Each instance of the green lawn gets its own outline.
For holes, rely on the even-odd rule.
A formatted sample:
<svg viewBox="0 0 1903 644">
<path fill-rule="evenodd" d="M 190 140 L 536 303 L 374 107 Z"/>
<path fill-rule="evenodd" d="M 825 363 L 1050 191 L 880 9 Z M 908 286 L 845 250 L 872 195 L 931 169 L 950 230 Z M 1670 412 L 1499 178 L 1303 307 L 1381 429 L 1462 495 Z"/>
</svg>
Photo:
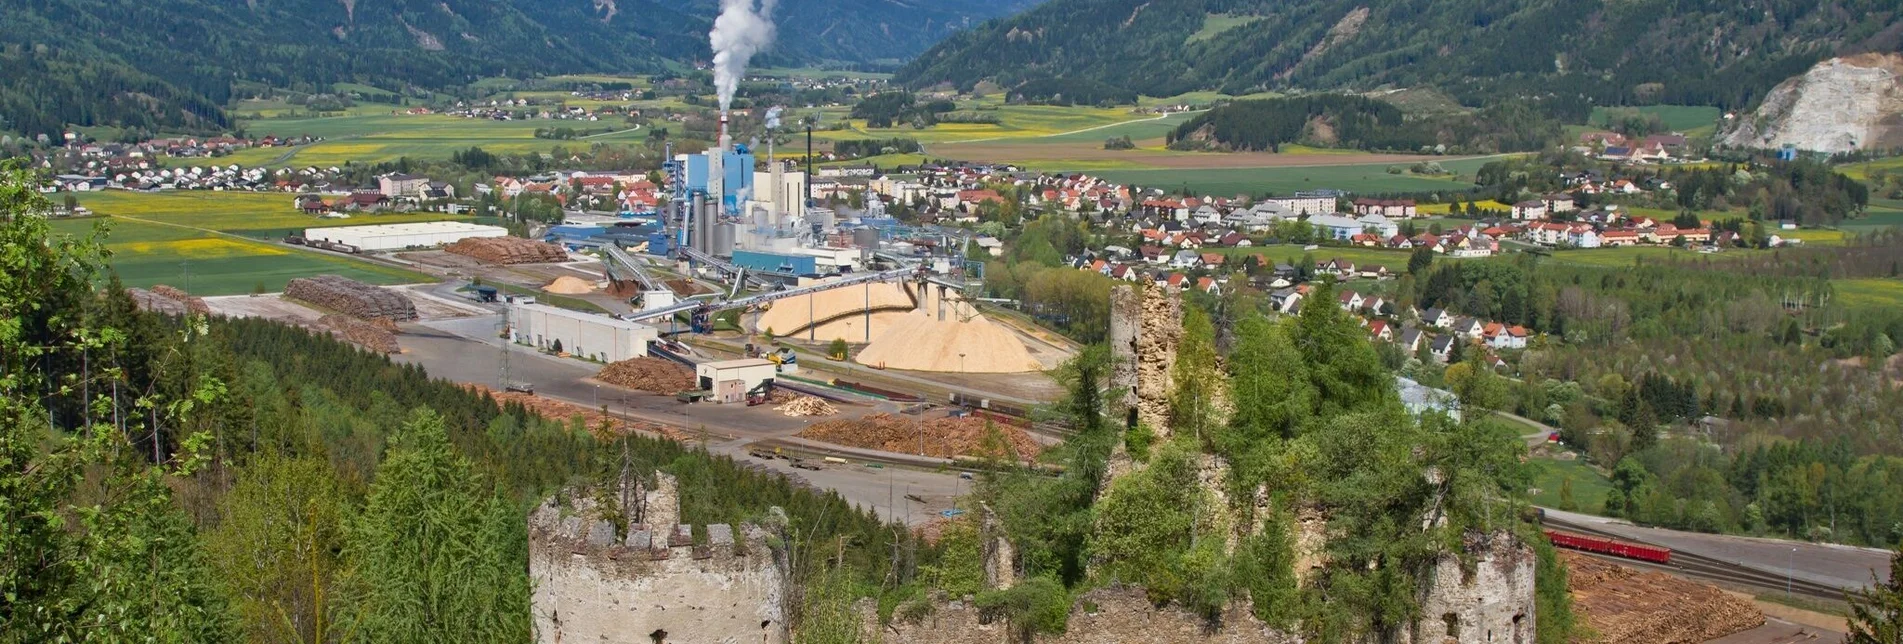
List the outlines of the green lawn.
<svg viewBox="0 0 1903 644">
<path fill-rule="evenodd" d="M 418 283 L 432 281 L 428 276 L 366 261 L 266 242 L 230 238 L 174 226 L 108 218 L 109 232 L 104 241 L 112 256 L 109 263 L 126 285 L 138 288 L 167 283 L 201 296 L 245 294 L 262 285 L 266 291 L 279 292 L 290 279 L 325 273 L 336 274 L 374 284 Z M 89 233 L 97 219 L 70 219 L 53 222 L 57 232 L 83 235 Z"/>
<path fill-rule="evenodd" d="M 1608 116 L 1617 110 L 1633 109 L 1648 115 L 1657 114 L 1669 129 L 1682 132 L 1713 125 L 1723 112 L 1719 108 L 1702 106 L 1661 105 L 1630 108 L 1608 107 L 1598 107 L 1594 109 L 1588 122 L 1598 127 L 1610 127 L 1606 122 Z"/>
<path fill-rule="evenodd" d="M 326 219 L 305 215 L 294 207 L 294 196 L 286 193 L 262 193 L 206 191 L 174 191 L 147 193 L 114 190 L 78 194 L 81 205 L 97 213 L 207 229 L 261 239 L 274 239 L 304 228 L 464 219 L 440 213 L 370 213 L 356 214 L 347 219 Z"/>
<path fill-rule="evenodd" d="M 1532 473 L 1533 487 L 1537 492 L 1532 495 L 1532 501 L 1540 506 L 1557 508 L 1561 506 L 1560 493 L 1565 481 L 1571 481 L 1572 495 L 1576 511 L 1597 514 L 1602 510 L 1606 493 L 1611 489 L 1608 479 L 1589 466 L 1580 457 L 1570 460 L 1542 457 L 1528 459 L 1527 464 Z"/>
</svg>

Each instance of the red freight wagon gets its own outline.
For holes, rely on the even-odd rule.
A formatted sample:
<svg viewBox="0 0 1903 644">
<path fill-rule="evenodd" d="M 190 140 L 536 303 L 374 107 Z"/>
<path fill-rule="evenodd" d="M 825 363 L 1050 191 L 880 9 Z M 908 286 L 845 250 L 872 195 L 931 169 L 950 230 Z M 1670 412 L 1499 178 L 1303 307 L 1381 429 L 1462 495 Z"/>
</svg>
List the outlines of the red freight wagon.
<svg viewBox="0 0 1903 644">
<path fill-rule="evenodd" d="M 1671 549 L 1549 530 L 1544 533 L 1555 546 L 1663 564 L 1669 564 L 1671 560 Z"/>
</svg>

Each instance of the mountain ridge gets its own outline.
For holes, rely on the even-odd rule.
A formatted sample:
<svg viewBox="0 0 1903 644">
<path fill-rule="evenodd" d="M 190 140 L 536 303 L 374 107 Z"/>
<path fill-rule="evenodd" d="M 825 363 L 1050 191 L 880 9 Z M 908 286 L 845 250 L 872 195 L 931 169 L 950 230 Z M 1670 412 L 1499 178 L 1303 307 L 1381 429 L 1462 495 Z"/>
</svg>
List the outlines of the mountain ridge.
<svg viewBox="0 0 1903 644">
<path fill-rule="evenodd" d="M 67 123 L 128 125 L 153 129 L 229 125 L 216 106 L 228 103 L 241 84 L 324 92 L 337 82 L 358 82 L 392 89 L 453 87 L 487 76 L 575 73 L 654 73 L 673 63 L 709 60 L 708 32 L 719 9 L 717 0 L 670 3 L 657 0 L 158 0 L 148 1 L 38 0 L 10 5 L 0 28 L 0 64 L 17 70 L 0 78 L 25 83 L 18 68 L 65 70 L 32 81 L 41 95 L 67 96 L 52 113 L 36 113 L 30 96 L 0 88 L 0 131 L 57 134 Z M 781 43 L 755 61 L 764 64 L 889 64 L 905 59 L 958 28 L 1027 5 L 1030 0 L 956 0 L 929 4 L 890 0 L 782 0 L 776 14 Z M 110 79 L 104 86 L 87 87 L 85 76 Z M 151 100 L 129 100 L 128 93 L 142 94 Z M 143 114 L 131 105 L 146 103 Z"/>
<path fill-rule="evenodd" d="M 1896 51 L 1903 42 L 1898 6 L 1883 0 L 1837 0 L 1822 4 L 1779 0 L 1588 0 L 1580 3 L 1557 0 L 1446 0 L 1428 3 L 1405 0 L 1182 0 L 1165 4 L 1143 0 L 1054 0 L 1024 13 L 992 21 L 939 43 L 899 70 L 895 80 L 917 88 L 946 82 L 964 88 L 989 79 L 1009 87 L 1041 76 L 1102 83 L 1158 97 L 1205 89 L 1239 95 L 1262 90 L 1325 90 L 1438 85 L 1469 101 L 1490 93 L 1579 95 L 1598 103 L 1673 102 L 1740 108 L 1755 103 L 1773 86 L 1828 56 L 1859 51 Z"/>
</svg>

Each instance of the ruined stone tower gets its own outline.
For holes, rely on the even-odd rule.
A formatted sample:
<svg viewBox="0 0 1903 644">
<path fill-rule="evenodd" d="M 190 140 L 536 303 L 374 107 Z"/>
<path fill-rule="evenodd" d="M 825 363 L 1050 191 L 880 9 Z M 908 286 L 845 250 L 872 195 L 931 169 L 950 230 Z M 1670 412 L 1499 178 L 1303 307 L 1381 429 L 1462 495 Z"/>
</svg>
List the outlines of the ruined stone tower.
<svg viewBox="0 0 1903 644">
<path fill-rule="evenodd" d="M 602 508 L 584 491 L 570 491 L 547 500 L 529 516 L 530 572 L 535 587 L 532 603 L 537 639 L 540 644 L 625 642 L 635 644 L 675 643 L 778 644 L 789 641 L 784 604 L 788 583 L 765 530 L 753 525 L 679 525 L 678 487 L 673 477 L 657 472 L 656 484 L 615 495 L 622 499 L 638 499 L 639 508 Z M 646 518 L 619 528 L 610 516 Z"/>
</svg>

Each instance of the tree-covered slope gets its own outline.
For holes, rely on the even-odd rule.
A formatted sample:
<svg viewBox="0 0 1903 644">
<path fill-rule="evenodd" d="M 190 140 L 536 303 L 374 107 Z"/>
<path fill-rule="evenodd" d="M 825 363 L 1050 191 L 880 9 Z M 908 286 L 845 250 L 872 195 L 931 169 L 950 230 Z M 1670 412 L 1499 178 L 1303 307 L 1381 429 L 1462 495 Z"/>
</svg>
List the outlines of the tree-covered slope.
<svg viewBox="0 0 1903 644">
<path fill-rule="evenodd" d="M 642 73 L 661 70 L 668 61 L 704 61 L 711 57 L 706 35 L 719 8 L 714 0 L 250 0 L 33 0 L 8 3 L 0 27 L 0 79 L 11 81 L 0 86 L 0 131 L 56 134 L 65 123 L 177 128 L 220 125 L 224 117 L 204 104 L 223 104 L 242 83 L 325 92 L 336 82 L 357 82 L 391 89 L 448 87 L 486 76 L 583 72 Z M 756 60 L 765 64 L 864 63 L 904 60 L 952 31 L 1024 6 L 1028 0 L 966 0 L 925 4 L 894 0 L 788 0 L 775 12 L 781 31 L 778 45 Z"/>
<path fill-rule="evenodd" d="M 1054 0 L 1035 9 L 947 39 L 900 70 L 899 79 L 916 86 L 948 81 L 962 86 L 993 79 L 1008 85 L 1043 76 L 1094 80 L 1157 96 L 1211 88 L 1237 93 L 1261 89 L 1442 85 L 1467 98 L 1489 91 L 1584 94 L 1601 103 L 1655 101 L 1742 106 L 1825 55 L 1856 50 L 1896 50 L 1903 39 L 1898 6 L 1891 0 L 1280 0 Z"/>
</svg>

